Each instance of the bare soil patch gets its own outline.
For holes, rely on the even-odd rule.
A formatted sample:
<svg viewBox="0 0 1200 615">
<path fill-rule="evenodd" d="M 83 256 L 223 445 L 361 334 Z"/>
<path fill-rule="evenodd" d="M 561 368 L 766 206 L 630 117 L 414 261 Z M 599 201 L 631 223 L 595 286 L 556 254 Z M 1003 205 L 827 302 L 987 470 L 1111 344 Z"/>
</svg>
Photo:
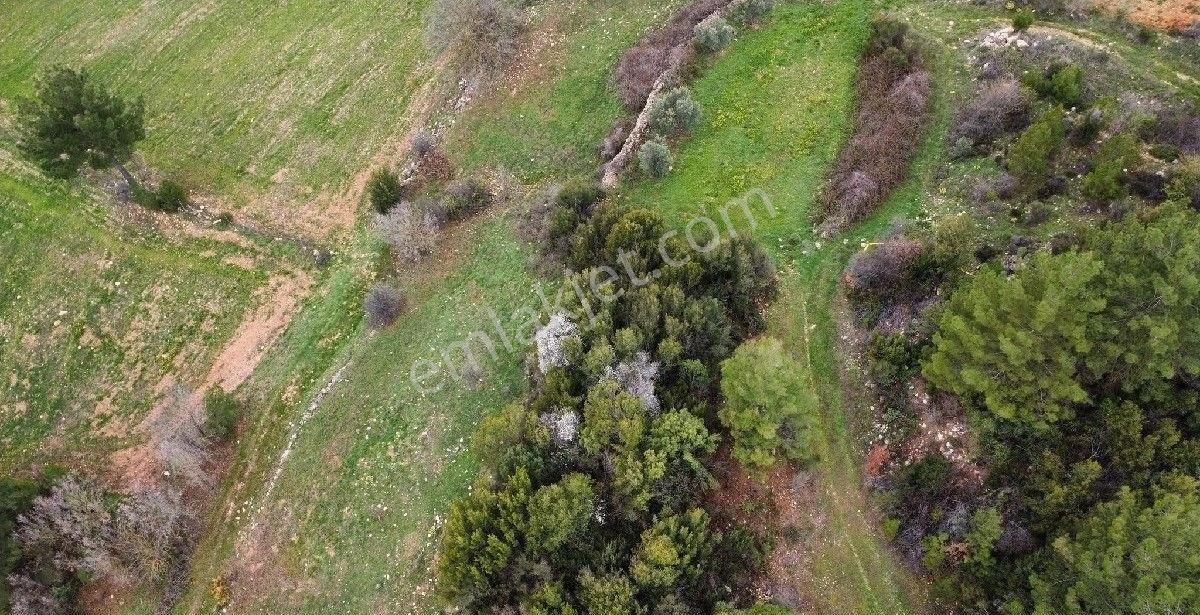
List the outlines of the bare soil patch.
<svg viewBox="0 0 1200 615">
<path fill-rule="evenodd" d="M 1200 21 L 1200 0 L 1093 0 L 1093 4 L 1105 12 L 1124 16 L 1131 22 L 1162 31 L 1181 31 Z"/>
</svg>

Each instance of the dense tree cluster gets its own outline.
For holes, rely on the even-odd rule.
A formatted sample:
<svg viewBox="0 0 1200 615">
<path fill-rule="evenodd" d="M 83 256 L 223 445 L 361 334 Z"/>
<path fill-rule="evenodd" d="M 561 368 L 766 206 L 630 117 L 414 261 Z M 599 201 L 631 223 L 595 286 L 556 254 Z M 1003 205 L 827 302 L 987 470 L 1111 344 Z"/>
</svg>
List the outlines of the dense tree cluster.
<svg viewBox="0 0 1200 615">
<path fill-rule="evenodd" d="M 1056 61 L 1043 66 L 1000 63 L 985 74 L 977 95 L 956 114 L 949 138 L 954 158 L 987 154 L 999 163 L 996 169 L 963 171 L 984 175 L 967 196 L 979 209 L 940 220 L 934 229 L 902 228 L 853 258 L 843 280 L 861 323 L 875 329 L 866 350 L 884 427 L 870 472 L 887 519 L 883 529 L 905 556 L 931 574 L 935 599 L 958 611 L 1009 613 L 1168 613 L 1200 610 L 1195 557 L 1200 541 L 1196 531 L 1200 446 L 1200 217 L 1196 209 L 1196 159 L 1180 147 L 1195 114 L 1184 106 L 1156 109 L 1157 119 L 1138 109 L 1123 109 L 1089 86 L 1079 65 Z"/>
<path fill-rule="evenodd" d="M 746 239 L 725 240 L 705 255 L 668 234 L 662 218 L 648 211 L 595 203 L 598 192 L 577 187 L 562 191 L 547 216 L 562 239 L 545 244 L 547 248 L 566 247 L 562 260 L 577 272 L 564 279 L 564 305 L 538 342 L 538 357 L 530 362 L 535 387 L 525 402 L 488 417 L 479 428 L 475 450 L 485 452 L 484 476 L 469 495 L 454 504 L 447 523 L 438 565 L 439 588 L 449 600 L 470 612 L 517 609 L 523 612 L 603 614 L 713 612 L 719 601 L 745 601 L 734 579 L 754 566 L 763 549 L 747 548 L 748 530 L 710 516 L 700 499 L 716 482 L 705 462 L 718 446 L 721 365 L 740 343 L 762 330 L 762 306 L 775 295 L 775 273 L 761 248 Z M 773 365 L 753 367 L 763 373 L 788 367 L 775 355 Z M 787 384 L 777 392 L 786 403 L 796 403 Z M 730 389 L 749 392 L 761 378 Z M 736 362 L 725 369 L 748 379 Z M 791 417 L 791 411 L 771 409 L 773 416 Z M 754 350 L 747 350 L 741 360 L 753 360 Z"/>
</svg>

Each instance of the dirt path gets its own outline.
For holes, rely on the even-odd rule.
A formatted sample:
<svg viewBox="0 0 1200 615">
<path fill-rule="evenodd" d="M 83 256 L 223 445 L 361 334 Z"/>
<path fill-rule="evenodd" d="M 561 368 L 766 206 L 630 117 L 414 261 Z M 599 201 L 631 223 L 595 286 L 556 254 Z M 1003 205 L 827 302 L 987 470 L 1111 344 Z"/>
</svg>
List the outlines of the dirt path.
<svg viewBox="0 0 1200 615">
<path fill-rule="evenodd" d="M 919 594 L 891 554 L 877 529 L 860 473 L 858 456 L 848 423 L 835 345 L 832 307 L 837 278 L 819 274 L 813 277 L 792 273 L 784 277 L 784 292 L 773 315 L 772 333 L 782 338 L 802 367 L 804 379 L 821 400 L 824 434 L 819 451 L 820 461 L 805 470 L 777 471 L 769 480 L 781 530 L 777 546 L 769 558 L 766 593 L 804 613 L 865 613 L 892 615 L 921 610 Z M 836 267 L 834 256 L 819 269 Z"/>
<path fill-rule="evenodd" d="M 150 484 L 163 472 L 157 456 L 157 439 L 163 430 L 174 430 L 176 426 L 168 423 L 189 420 L 201 424 L 203 420 L 203 400 L 206 393 L 215 386 L 230 393 L 248 378 L 261 361 L 266 351 L 285 329 L 299 309 L 301 302 L 311 292 L 313 280 L 307 272 L 296 270 L 275 275 L 257 292 L 253 307 L 248 309 L 241 323 L 216 357 L 200 385 L 194 388 L 185 387 L 177 373 L 167 374 L 154 389 L 160 399 L 134 430 L 146 440 L 135 446 L 115 452 L 110 459 L 121 484 L 128 489 Z"/>
</svg>

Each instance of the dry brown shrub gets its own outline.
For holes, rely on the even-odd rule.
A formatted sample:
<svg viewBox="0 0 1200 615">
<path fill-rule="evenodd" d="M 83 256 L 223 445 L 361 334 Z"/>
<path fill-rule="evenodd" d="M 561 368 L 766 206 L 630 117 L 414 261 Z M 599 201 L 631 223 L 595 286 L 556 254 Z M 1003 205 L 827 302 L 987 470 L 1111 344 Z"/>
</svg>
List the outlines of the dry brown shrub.
<svg viewBox="0 0 1200 615">
<path fill-rule="evenodd" d="M 425 156 L 421 158 L 418 167 L 419 176 L 426 182 L 435 183 L 449 181 L 454 175 L 454 169 L 453 164 L 441 149 L 435 147 L 428 152 Z"/>
<path fill-rule="evenodd" d="M 921 64 L 921 57 L 913 45 L 904 42 L 899 46 L 889 39 L 888 45 L 873 46 L 861 62 L 857 87 L 859 105 L 853 137 L 841 150 L 815 213 L 817 221 L 822 223 L 822 234 L 829 235 L 872 212 L 905 177 L 912 159 L 924 135 L 931 107 L 931 75 Z"/>
<path fill-rule="evenodd" d="M 912 277 L 914 268 L 926 248 L 921 242 L 901 237 L 895 237 L 879 243 L 867 250 L 856 254 L 847 266 L 844 276 L 844 283 L 850 296 L 884 296 L 900 291 Z"/>
<path fill-rule="evenodd" d="M 982 88 L 974 99 L 968 103 L 956 114 L 951 134 L 951 143 L 963 137 L 975 145 L 989 144 L 1004 134 L 1022 129 L 1028 125 L 1034 97 L 1017 81 L 1009 79 L 993 83 Z"/>
<path fill-rule="evenodd" d="M 707 17 L 728 3 L 729 0 L 697 0 L 677 13 L 665 26 L 646 35 L 623 55 L 618 64 L 615 78 L 618 91 L 622 101 L 631 111 L 641 109 L 659 76 L 671 67 L 682 67 L 691 62 L 696 53 L 692 42 L 694 28 Z"/>
</svg>

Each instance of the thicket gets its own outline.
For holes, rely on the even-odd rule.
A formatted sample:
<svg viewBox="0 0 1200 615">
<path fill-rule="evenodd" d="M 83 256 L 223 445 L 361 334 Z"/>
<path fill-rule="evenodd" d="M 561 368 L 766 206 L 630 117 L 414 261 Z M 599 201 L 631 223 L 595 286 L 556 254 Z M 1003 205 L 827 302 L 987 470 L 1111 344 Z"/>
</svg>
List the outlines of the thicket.
<svg viewBox="0 0 1200 615">
<path fill-rule="evenodd" d="M 51 615 L 77 612 L 76 595 L 85 582 L 101 578 L 115 583 L 139 582 L 163 583 L 185 546 L 185 526 L 191 519 L 179 490 L 166 487 L 142 490 L 126 497 L 111 497 L 94 480 L 68 473 L 45 494 L 38 496 L 19 517 L 14 539 L 19 554 L 8 580 L 11 586 L 10 608 L 13 615 Z"/>
<path fill-rule="evenodd" d="M 1047 613 L 1193 612 L 1200 608 L 1193 562 L 1172 555 L 1198 550 L 1194 524 L 1200 468 L 1200 362 L 1192 349 L 1200 326 L 1200 241 L 1196 162 L 1185 150 L 1196 115 L 1185 104 L 1102 96 L 1111 76 L 1086 71 L 1038 52 L 988 56 L 978 92 L 955 114 L 949 140 L 955 154 L 986 155 L 997 162 L 948 163 L 948 170 L 968 178 L 950 184 L 968 211 L 894 232 L 851 259 L 843 283 L 860 323 L 869 329 L 864 349 L 879 423 L 867 470 L 885 516 L 884 531 L 905 559 L 929 573 L 935 600 L 954 612 Z M 1082 65 L 1086 57 L 1063 54 Z"/>
<path fill-rule="evenodd" d="M 1071 63 L 1053 64 L 1041 71 L 1030 71 L 1025 78 L 1025 83 L 1042 98 L 1053 102 L 1067 108 L 1078 107 L 1083 101 L 1085 92 L 1084 88 L 1083 69 L 1079 65 Z"/>
<path fill-rule="evenodd" d="M 535 354 L 531 359 L 532 389 L 526 400 L 485 419 L 477 432 L 475 450 L 483 452 L 483 475 L 470 495 L 455 503 L 448 518 L 437 566 L 439 591 L 455 605 L 469 612 L 489 611 L 620 613 L 713 612 L 720 600 L 750 603 L 743 573 L 761 564 L 762 552 L 752 531 L 717 511 L 703 509 L 703 494 L 715 486 L 709 459 L 718 446 L 721 366 L 739 344 L 762 330 L 761 308 L 777 292 L 774 271 L 760 247 L 744 238 L 725 241 L 709 254 L 693 253 L 677 236 L 666 241 L 667 254 L 691 259 L 676 268 L 665 262 L 658 242 L 667 228 L 657 213 L 597 203 L 600 191 L 577 184 L 559 191 L 545 216 L 551 220 L 552 250 L 570 244 L 560 258 L 574 273 L 563 279 L 565 303 L 538 334 Z"/>
<path fill-rule="evenodd" d="M 1018 612 L 1189 612 L 1200 607 L 1200 595 L 1192 590 L 1196 573 L 1191 561 L 1172 554 L 1200 548 L 1200 536 L 1188 528 L 1198 513 L 1196 477 L 1200 475 L 1200 355 L 1195 351 L 1200 324 L 1200 214 L 1177 200 L 1083 233 L 1076 245 L 1059 253 L 1036 251 L 1009 275 L 989 265 L 958 287 L 937 314 L 930 342 L 877 335 L 875 378 L 880 384 L 909 381 L 914 357 L 921 357 L 923 375 L 934 387 L 954 393 L 971 415 L 986 476 L 977 483 L 936 453 L 888 478 L 893 491 L 885 507 L 898 519 L 897 541 L 920 548 L 923 565 L 934 577 L 937 598 L 963 607 Z"/>
<path fill-rule="evenodd" d="M 905 177 L 910 163 L 925 132 L 931 103 L 931 75 L 924 65 L 924 55 L 919 42 L 905 23 L 882 17 L 873 23 L 871 36 L 860 64 L 857 83 L 858 110 L 852 137 L 842 148 L 814 210 L 814 220 L 822 225 L 822 234 L 829 235 L 872 212 Z"/>
</svg>

